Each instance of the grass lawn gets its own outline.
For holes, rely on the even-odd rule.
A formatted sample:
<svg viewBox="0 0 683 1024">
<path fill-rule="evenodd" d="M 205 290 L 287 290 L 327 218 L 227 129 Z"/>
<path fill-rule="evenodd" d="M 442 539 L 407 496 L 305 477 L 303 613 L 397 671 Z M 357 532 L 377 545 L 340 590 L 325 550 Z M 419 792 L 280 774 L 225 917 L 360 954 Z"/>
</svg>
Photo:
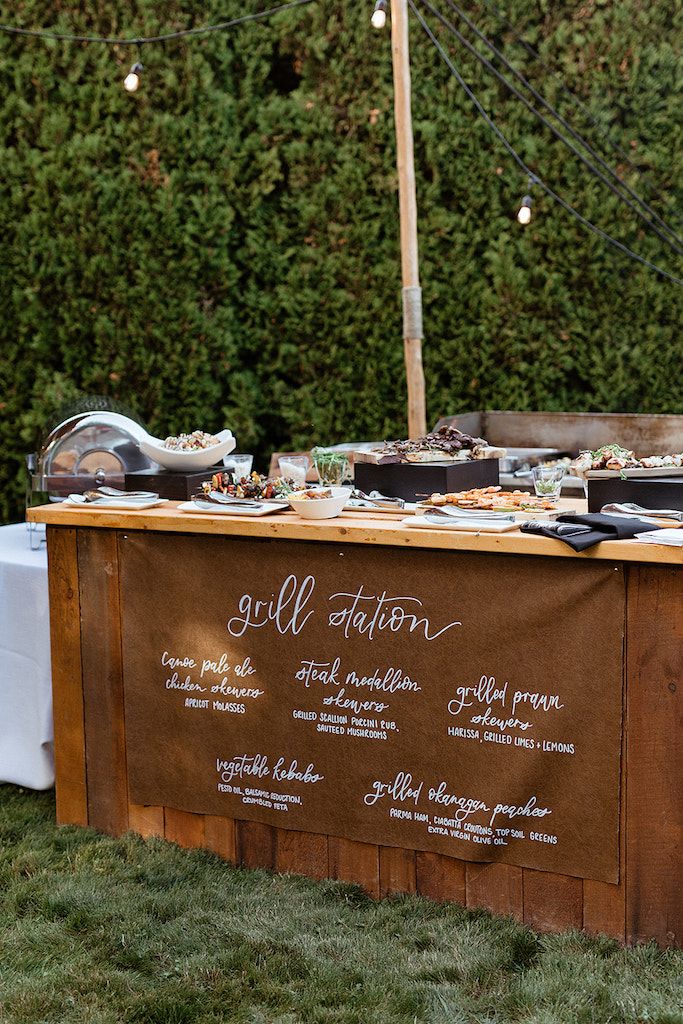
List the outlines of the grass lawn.
<svg viewBox="0 0 683 1024">
<path fill-rule="evenodd" d="M 108 839 L 87 830 L 55 829 L 53 797 L 0 786 L 0 1023 L 5 1024 L 217 1024 L 221 1022 L 340 1024 L 398 1024 L 463 1022 L 657 1022 L 663 1024 L 683 1023 L 683 954 L 647 946 L 625 951 L 609 940 L 591 940 L 578 933 L 539 937 L 512 921 L 412 897 L 374 903 L 353 886 L 233 869 L 208 853 L 184 851 L 160 840 Z"/>
</svg>

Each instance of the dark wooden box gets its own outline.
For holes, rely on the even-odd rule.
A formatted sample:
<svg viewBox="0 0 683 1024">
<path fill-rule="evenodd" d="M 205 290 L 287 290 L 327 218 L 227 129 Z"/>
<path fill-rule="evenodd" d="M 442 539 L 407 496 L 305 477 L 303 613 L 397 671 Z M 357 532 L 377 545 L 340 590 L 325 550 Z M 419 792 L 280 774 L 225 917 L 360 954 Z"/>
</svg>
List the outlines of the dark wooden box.
<svg viewBox="0 0 683 1024">
<path fill-rule="evenodd" d="M 125 490 L 148 490 L 158 492 L 161 498 L 173 500 L 187 500 L 200 490 L 203 482 L 210 480 L 213 474 L 223 470 L 223 464 L 204 470 L 190 473 L 178 471 L 163 470 L 149 470 L 125 474 Z"/>
<path fill-rule="evenodd" d="M 674 477 L 642 478 L 601 478 L 588 480 L 588 512 L 598 512 L 606 504 L 617 502 L 632 502 L 650 509 L 665 508 L 683 511 L 683 475 Z"/>
<path fill-rule="evenodd" d="M 354 466 L 354 482 L 356 487 L 367 493 L 375 489 L 387 496 L 400 497 L 408 501 L 419 501 L 423 496 L 438 492 L 443 493 L 460 491 L 475 487 L 484 487 L 499 484 L 499 459 L 483 459 L 457 463 L 397 463 L 378 465 L 357 461 Z"/>
</svg>

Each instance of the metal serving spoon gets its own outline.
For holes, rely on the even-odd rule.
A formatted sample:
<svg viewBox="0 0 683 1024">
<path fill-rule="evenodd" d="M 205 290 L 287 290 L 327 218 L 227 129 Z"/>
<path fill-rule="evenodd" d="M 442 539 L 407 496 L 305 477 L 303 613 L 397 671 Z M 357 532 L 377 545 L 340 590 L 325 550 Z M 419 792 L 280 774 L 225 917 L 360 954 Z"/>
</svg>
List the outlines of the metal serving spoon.
<svg viewBox="0 0 683 1024">
<path fill-rule="evenodd" d="M 451 509 L 440 506 L 432 506 L 424 509 L 423 514 L 427 517 L 441 517 L 464 520 L 472 519 L 477 520 L 515 521 L 514 514 L 492 510 Z"/>
<path fill-rule="evenodd" d="M 70 494 L 69 499 L 72 503 L 79 504 L 88 504 L 93 505 L 108 506 L 114 503 L 119 503 L 124 500 L 131 505 L 139 505 L 148 503 L 152 499 L 139 496 L 126 496 L 126 498 L 118 498 L 101 495 L 94 491 L 89 491 L 82 494 Z"/>
<path fill-rule="evenodd" d="M 130 498 L 128 497 L 155 499 L 159 497 L 158 492 L 144 491 L 127 491 L 107 486 L 102 486 L 97 488 L 95 493 L 105 496 Z"/>
<path fill-rule="evenodd" d="M 367 501 L 376 506 L 381 507 L 395 507 L 401 509 L 405 507 L 406 501 L 399 497 L 390 497 L 382 495 L 377 491 L 372 491 L 369 495 L 357 488 L 352 491 L 350 498 L 353 499 Z"/>
<path fill-rule="evenodd" d="M 228 502 L 217 502 L 206 499 L 193 498 L 193 503 L 196 507 L 206 511 L 213 511 L 217 505 L 237 505 L 241 507 L 258 508 L 263 508 L 263 502 L 243 500 Z"/>
<path fill-rule="evenodd" d="M 237 505 L 243 507 L 260 507 L 264 502 L 260 500 L 238 498 L 215 491 L 212 491 L 207 494 L 198 495 L 192 499 L 197 505 L 203 502 L 207 504 L 230 505 Z"/>
</svg>

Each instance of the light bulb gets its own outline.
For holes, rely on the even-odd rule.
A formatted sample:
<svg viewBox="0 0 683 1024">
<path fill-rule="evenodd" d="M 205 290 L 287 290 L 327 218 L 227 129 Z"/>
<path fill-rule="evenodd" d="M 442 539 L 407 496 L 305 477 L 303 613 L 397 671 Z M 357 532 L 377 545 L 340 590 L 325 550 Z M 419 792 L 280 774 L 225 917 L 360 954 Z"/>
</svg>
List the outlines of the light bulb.
<svg viewBox="0 0 683 1024">
<path fill-rule="evenodd" d="M 142 63 L 137 62 L 132 65 L 129 73 L 124 80 L 124 88 L 130 93 L 137 91 L 140 83 L 140 72 L 144 71 Z"/>
<path fill-rule="evenodd" d="M 529 224 L 531 217 L 531 205 L 532 201 L 530 196 L 528 195 L 523 197 L 523 200 L 517 215 L 517 219 L 520 224 L 525 225 Z"/>
<path fill-rule="evenodd" d="M 372 26 L 376 29 L 381 29 L 385 27 L 386 23 L 386 9 L 387 7 L 386 0 L 377 0 L 371 19 Z"/>
</svg>

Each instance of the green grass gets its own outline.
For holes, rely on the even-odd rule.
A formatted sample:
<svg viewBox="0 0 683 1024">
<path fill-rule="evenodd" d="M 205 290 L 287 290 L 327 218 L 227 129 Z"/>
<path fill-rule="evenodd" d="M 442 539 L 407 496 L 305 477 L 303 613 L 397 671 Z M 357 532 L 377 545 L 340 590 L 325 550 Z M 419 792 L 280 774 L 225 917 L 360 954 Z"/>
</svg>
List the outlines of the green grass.
<svg viewBox="0 0 683 1024">
<path fill-rule="evenodd" d="M 579 933 L 539 937 L 512 921 L 412 897 L 374 903 L 352 886 L 232 869 L 207 852 L 187 852 L 158 840 L 145 842 L 131 835 L 114 841 L 87 830 L 54 827 L 53 797 L 0 786 L 0 1021 L 4 1024 L 217 1024 L 222 1021 L 255 1024 L 397 1024 L 525 1021 L 531 1024 L 610 1022 L 683 1023 L 683 955 L 649 945 L 625 951 L 609 940 L 591 940 Z"/>
</svg>

